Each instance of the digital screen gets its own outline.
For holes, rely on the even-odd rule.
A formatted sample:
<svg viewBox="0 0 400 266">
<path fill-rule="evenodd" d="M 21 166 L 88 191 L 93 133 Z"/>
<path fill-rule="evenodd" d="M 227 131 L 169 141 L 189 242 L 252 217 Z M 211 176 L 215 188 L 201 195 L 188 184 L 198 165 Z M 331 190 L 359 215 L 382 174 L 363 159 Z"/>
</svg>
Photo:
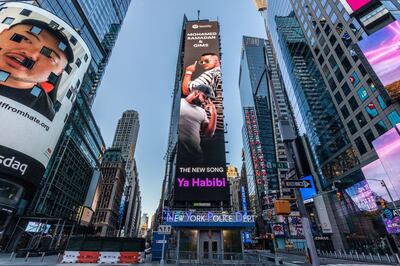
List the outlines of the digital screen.
<svg viewBox="0 0 400 266">
<path fill-rule="evenodd" d="M 38 233 L 39 232 L 48 233 L 49 229 L 50 229 L 51 225 L 47 224 L 45 224 L 37 222 L 28 222 L 28 224 L 25 229 L 26 232 Z"/>
<path fill-rule="evenodd" d="M 65 124 L 65 120 L 71 109 L 91 59 L 90 51 L 78 33 L 62 20 L 45 10 L 33 5 L 22 3 L 8 2 L 1 5 L 0 18 L 0 122 L 0 173 L 26 181 L 35 186 L 39 184 Z"/>
<path fill-rule="evenodd" d="M 397 126 L 389 130 L 372 142 L 374 148 L 379 158 L 379 159 L 362 168 L 362 170 L 367 180 L 370 179 L 369 183 L 372 190 L 389 202 L 391 201 L 386 189 L 377 181 L 371 179 L 383 180 L 395 201 L 399 200 L 400 196 L 398 192 L 400 188 L 400 164 L 399 166 L 400 158 L 400 123 Z"/>
<path fill-rule="evenodd" d="M 396 214 L 395 211 L 387 208 L 383 210 L 382 217 L 383 221 L 385 225 L 386 231 L 390 234 L 396 234 L 400 233 L 400 219 L 399 214 Z"/>
<path fill-rule="evenodd" d="M 305 201 L 312 199 L 317 193 L 315 186 L 314 180 L 313 180 L 312 176 L 307 176 L 300 179 L 305 180 L 306 180 L 310 182 L 311 183 L 311 187 L 309 188 L 301 188 L 300 191 L 301 194 L 304 202 Z"/>
<path fill-rule="evenodd" d="M 227 179 L 226 168 L 222 88 L 222 81 L 220 63 L 219 30 L 219 22 L 198 21 L 186 23 L 184 53 L 184 65 L 182 74 L 177 157 L 174 201 L 229 201 L 229 183 Z"/>
<path fill-rule="evenodd" d="M 348 13 L 351 14 L 355 12 L 366 5 L 372 2 L 370 1 L 372 0 L 341 0 L 342 3 Z"/>
<path fill-rule="evenodd" d="M 400 52 L 399 48 L 400 34 L 400 22 L 398 19 L 380 30 L 365 38 L 358 44 L 362 52 L 386 90 L 393 99 L 400 99 Z"/>
<path fill-rule="evenodd" d="M 346 189 L 345 188 L 346 193 L 350 196 L 351 199 L 361 212 L 362 211 L 367 211 L 367 212 L 379 210 L 375 200 L 375 197 L 366 180 L 364 180 Z"/>
</svg>

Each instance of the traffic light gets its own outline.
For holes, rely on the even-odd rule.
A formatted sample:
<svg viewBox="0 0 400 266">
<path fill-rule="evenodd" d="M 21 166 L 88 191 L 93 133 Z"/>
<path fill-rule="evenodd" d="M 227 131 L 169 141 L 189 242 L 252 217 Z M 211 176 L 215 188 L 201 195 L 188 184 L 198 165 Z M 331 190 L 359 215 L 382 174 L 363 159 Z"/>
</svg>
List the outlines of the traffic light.
<svg viewBox="0 0 400 266">
<path fill-rule="evenodd" d="M 343 200 L 343 196 L 342 192 L 338 191 L 337 192 L 336 194 L 338 201 L 342 201 Z"/>
</svg>

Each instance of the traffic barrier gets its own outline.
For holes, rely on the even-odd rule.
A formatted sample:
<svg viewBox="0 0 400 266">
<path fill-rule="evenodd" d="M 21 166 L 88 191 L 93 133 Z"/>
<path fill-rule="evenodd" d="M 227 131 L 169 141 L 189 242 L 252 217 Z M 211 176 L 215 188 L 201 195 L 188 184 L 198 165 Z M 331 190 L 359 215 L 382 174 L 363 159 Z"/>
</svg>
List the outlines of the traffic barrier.
<svg viewBox="0 0 400 266">
<path fill-rule="evenodd" d="M 141 262 L 142 258 L 142 254 L 139 252 L 120 252 L 120 258 L 119 262 L 122 263 L 137 263 Z"/>
<path fill-rule="evenodd" d="M 65 251 L 62 259 L 61 263 L 77 263 L 79 254 L 79 251 Z"/>
<path fill-rule="evenodd" d="M 87 251 L 80 251 L 79 254 L 77 263 L 97 263 L 99 259 L 100 253 L 101 252 Z"/>
<path fill-rule="evenodd" d="M 100 251 L 102 252 L 86 251 L 65 251 L 62 257 L 61 263 L 91 263 L 110 264 L 125 263 L 129 263 L 133 264 L 140 263 L 144 261 L 144 252 L 106 252 Z"/>
<path fill-rule="evenodd" d="M 111 264 L 118 263 L 120 259 L 120 252 L 100 252 L 100 256 L 99 263 L 104 263 Z"/>
</svg>

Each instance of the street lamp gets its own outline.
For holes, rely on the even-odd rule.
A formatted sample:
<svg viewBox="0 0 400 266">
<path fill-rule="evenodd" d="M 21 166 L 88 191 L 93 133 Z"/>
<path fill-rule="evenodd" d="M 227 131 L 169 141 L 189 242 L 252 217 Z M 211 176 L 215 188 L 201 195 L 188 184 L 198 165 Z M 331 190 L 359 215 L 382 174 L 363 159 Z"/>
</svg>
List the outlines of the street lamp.
<svg viewBox="0 0 400 266">
<path fill-rule="evenodd" d="M 393 198 L 384 180 L 369 178 L 367 180 L 375 181 L 379 181 L 381 184 L 386 190 L 392 202 L 393 206 L 395 210 L 398 215 L 400 214 Z"/>
</svg>

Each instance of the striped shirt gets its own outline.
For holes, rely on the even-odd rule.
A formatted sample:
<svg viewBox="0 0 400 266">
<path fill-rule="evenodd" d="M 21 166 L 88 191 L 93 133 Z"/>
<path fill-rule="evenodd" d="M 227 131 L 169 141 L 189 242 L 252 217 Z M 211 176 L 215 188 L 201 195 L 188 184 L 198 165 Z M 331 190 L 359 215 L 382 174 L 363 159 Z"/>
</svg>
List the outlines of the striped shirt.
<svg viewBox="0 0 400 266">
<path fill-rule="evenodd" d="M 224 129 L 223 113 L 222 92 L 222 87 L 221 70 L 219 66 L 210 70 L 207 70 L 194 80 L 188 84 L 189 91 L 191 91 L 195 88 L 200 85 L 208 85 L 212 90 L 212 95 L 216 98 L 212 101 L 216 107 L 217 113 L 217 120 L 216 133 L 223 133 Z"/>
</svg>

